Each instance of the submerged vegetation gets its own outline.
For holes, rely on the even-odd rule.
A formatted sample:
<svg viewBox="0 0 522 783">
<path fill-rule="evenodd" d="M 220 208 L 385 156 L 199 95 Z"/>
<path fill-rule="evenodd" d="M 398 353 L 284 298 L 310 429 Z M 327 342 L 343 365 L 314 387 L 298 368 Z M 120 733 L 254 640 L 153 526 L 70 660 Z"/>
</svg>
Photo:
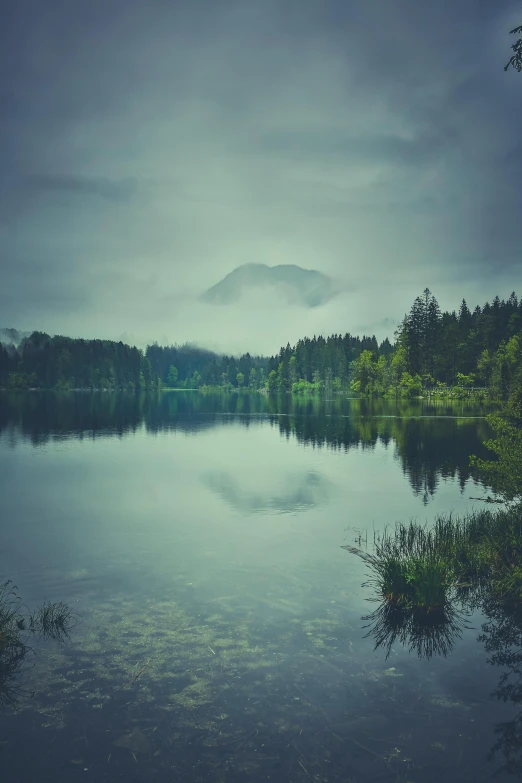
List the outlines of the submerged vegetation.
<svg viewBox="0 0 522 783">
<path fill-rule="evenodd" d="M 24 671 L 24 662 L 28 653 L 33 650 L 28 644 L 29 637 L 64 641 L 69 635 L 70 630 L 76 625 L 77 621 L 68 606 L 61 602 L 56 603 L 46 602 L 40 607 L 25 614 L 21 611 L 21 600 L 9 579 L 0 585 L 0 707 L 14 704 L 23 691 L 21 681 Z"/>
</svg>

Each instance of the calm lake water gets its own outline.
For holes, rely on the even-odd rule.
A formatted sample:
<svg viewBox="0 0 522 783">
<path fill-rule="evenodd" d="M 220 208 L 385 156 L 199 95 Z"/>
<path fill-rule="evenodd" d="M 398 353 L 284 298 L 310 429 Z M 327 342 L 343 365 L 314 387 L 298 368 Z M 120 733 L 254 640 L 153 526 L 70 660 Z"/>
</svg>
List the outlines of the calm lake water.
<svg viewBox="0 0 522 783">
<path fill-rule="evenodd" d="M 168 392 L 154 397 L 108 394 L 20 394 L 0 397 L 0 575 L 13 580 L 28 608 L 47 600 L 67 602 L 82 619 L 65 644 L 33 643 L 25 688 L 16 705 L 0 712 L 0 779 L 6 783 L 96 781 L 247 783 L 315 781 L 327 783 L 487 781 L 503 763 L 507 744 L 489 761 L 488 753 L 499 736 L 508 738 L 520 712 L 496 696 L 503 668 L 491 664 L 479 636 L 486 617 L 473 613 L 447 656 L 422 657 L 395 642 L 388 658 L 365 627 L 364 617 L 375 609 L 364 561 L 339 547 L 367 538 L 369 552 L 375 534 L 399 520 L 429 521 L 445 512 L 463 513 L 484 505 L 469 498 L 488 493 L 469 466 L 469 454 L 486 455 L 482 442 L 490 434 L 483 407 L 426 403 L 271 399 L 261 396 L 204 396 L 196 392 Z M 516 771 L 499 773 L 498 781 L 513 780 Z"/>
</svg>

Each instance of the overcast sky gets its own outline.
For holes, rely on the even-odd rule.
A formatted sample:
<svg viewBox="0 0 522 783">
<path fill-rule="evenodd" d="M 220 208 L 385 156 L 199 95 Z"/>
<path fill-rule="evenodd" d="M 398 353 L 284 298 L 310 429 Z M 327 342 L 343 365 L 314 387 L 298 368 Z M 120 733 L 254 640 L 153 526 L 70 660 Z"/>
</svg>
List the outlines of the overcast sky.
<svg viewBox="0 0 522 783">
<path fill-rule="evenodd" d="M 501 0 L 58 0 L 17 0 L 4 8 L 0 34 L 0 327 L 126 340 L 137 344 L 193 341 L 224 350 L 272 353 L 306 335 L 352 332 L 390 336 L 417 294 L 429 286 L 443 309 L 456 309 L 464 295 L 470 307 L 522 288 L 522 74 L 503 70 L 516 38 L 508 32 L 522 21 L 522 3 Z M 274 264 L 289 263 L 324 272 L 339 280 L 345 290 L 325 306 L 307 310 L 260 298 L 225 308 L 199 302 L 197 296 L 237 266 L 249 262 Z"/>
</svg>

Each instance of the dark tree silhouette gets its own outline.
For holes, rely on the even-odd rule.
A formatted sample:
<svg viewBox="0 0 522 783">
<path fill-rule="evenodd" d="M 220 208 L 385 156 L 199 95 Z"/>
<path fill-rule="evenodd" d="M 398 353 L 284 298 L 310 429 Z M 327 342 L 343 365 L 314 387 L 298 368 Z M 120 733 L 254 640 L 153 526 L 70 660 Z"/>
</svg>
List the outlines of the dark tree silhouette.
<svg viewBox="0 0 522 783">
<path fill-rule="evenodd" d="M 520 73 L 522 70 L 522 36 L 510 47 L 514 53 L 511 57 L 509 61 L 504 68 L 506 72 L 510 66 L 515 69 Z M 522 25 L 517 27 L 510 31 L 510 34 L 522 34 Z"/>
</svg>

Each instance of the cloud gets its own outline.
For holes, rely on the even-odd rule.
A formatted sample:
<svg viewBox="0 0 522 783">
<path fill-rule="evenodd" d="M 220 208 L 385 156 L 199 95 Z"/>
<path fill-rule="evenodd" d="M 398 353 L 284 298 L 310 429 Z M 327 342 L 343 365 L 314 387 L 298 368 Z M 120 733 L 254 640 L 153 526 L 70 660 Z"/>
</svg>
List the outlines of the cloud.
<svg viewBox="0 0 522 783">
<path fill-rule="evenodd" d="M 441 135 L 420 135 L 410 138 L 385 133 L 379 134 L 368 133 L 360 136 L 356 136 L 338 131 L 311 131 L 295 129 L 291 131 L 286 130 L 265 133 L 252 141 L 264 152 L 272 153 L 285 159 L 301 159 L 316 155 L 340 159 L 345 163 L 362 165 L 383 165 L 415 167 L 432 164 L 437 161 L 446 148 L 450 145 L 452 140 Z"/>
<path fill-rule="evenodd" d="M 134 0 L 93 1 L 83 10 L 62 0 L 27 1 L 14 7 L 0 34 L 0 238 L 1 303 L 5 325 L 118 338 L 124 331 L 145 340 L 167 334 L 173 342 L 189 340 L 268 351 L 313 331 L 346 332 L 399 321 L 415 296 L 428 285 L 445 308 L 457 308 L 462 297 L 481 301 L 522 288 L 519 252 L 522 236 L 521 75 L 503 71 L 511 42 L 509 32 L 519 20 L 509 0 L 486 6 L 478 0 L 413 4 L 408 0 L 267 2 L 164 3 L 154 8 Z M 200 293 L 239 266 L 253 263 L 275 266 L 290 263 L 341 280 L 346 291 L 310 316 L 267 296 L 262 307 L 231 307 L 218 313 L 197 301 Z"/>
<path fill-rule="evenodd" d="M 235 477 L 225 472 L 212 472 L 202 477 L 203 483 L 207 486 L 219 497 L 235 509 L 243 514 L 251 515 L 259 513 L 286 514 L 296 514 L 325 504 L 329 501 L 332 489 L 331 482 L 321 475 L 313 472 L 308 472 L 304 475 L 297 475 L 289 474 L 279 477 L 278 486 L 264 487 L 262 491 L 256 491 L 245 488 L 244 484 Z"/>
<path fill-rule="evenodd" d="M 91 196 L 97 196 L 110 201 L 126 201 L 137 191 L 137 178 L 129 177 L 118 180 L 110 180 L 106 178 L 99 178 L 76 176 L 35 175 L 24 179 L 24 184 L 28 187 L 38 191 L 52 191 Z"/>
</svg>

